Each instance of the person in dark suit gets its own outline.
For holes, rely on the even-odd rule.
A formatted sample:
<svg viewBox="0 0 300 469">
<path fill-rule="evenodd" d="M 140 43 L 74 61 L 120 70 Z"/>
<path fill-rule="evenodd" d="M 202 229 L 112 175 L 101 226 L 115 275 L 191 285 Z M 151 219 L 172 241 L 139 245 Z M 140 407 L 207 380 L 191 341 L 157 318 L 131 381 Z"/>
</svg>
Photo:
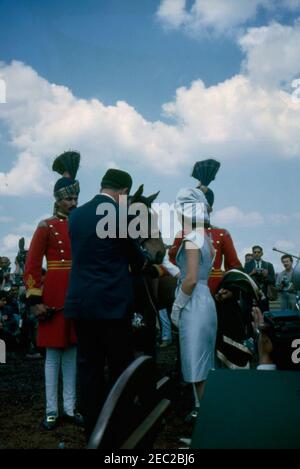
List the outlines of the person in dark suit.
<svg viewBox="0 0 300 469">
<path fill-rule="evenodd" d="M 124 225 L 122 225 L 123 237 L 119 232 L 120 227 L 119 218 L 120 212 L 127 212 L 127 205 L 122 207 L 122 197 L 130 192 L 132 180 L 128 173 L 115 169 L 109 169 L 102 179 L 100 193 L 73 213 L 69 221 L 69 226 L 72 254 L 72 265 L 69 288 L 64 309 L 65 316 L 75 320 L 78 342 L 79 379 L 82 411 L 84 417 L 87 437 L 91 434 L 104 401 L 106 389 L 105 385 L 104 368 L 107 359 L 110 387 L 133 359 L 133 353 L 131 329 L 131 310 L 133 302 L 133 291 L 132 274 L 142 269 L 145 264 L 145 256 L 140 249 L 137 241 L 129 237 L 126 223 L 124 237 Z"/>
<path fill-rule="evenodd" d="M 260 288 L 263 293 L 264 297 L 259 301 L 259 306 L 262 312 L 269 310 L 269 306 L 268 289 L 269 285 L 275 285 L 275 273 L 274 268 L 272 264 L 263 260 L 262 258 L 263 254 L 263 248 L 257 245 L 252 247 L 253 259 L 245 264 L 245 272 L 249 274 L 254 280 Z"/>
</svg>

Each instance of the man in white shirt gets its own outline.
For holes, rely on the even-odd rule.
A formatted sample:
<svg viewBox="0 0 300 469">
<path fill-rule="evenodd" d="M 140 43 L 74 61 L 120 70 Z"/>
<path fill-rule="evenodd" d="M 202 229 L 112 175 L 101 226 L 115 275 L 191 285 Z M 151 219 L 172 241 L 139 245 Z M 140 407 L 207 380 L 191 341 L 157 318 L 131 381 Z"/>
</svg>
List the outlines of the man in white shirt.
<svg viewBox="0 0 300 469">
<path fill-rule="evenodd" d="M 276 283 L 276 287 L 279 292 L 280 306 L 283 311 L 288 309 L 292 310 L 296 310 L 296 297 L 297 293 L 294 288 L 292 281 L 293 270 L 293 260 L 292 256 L 286 254 L 281 257 L 281 261 L 285 269 L 278 275 Z"/>
</svg>

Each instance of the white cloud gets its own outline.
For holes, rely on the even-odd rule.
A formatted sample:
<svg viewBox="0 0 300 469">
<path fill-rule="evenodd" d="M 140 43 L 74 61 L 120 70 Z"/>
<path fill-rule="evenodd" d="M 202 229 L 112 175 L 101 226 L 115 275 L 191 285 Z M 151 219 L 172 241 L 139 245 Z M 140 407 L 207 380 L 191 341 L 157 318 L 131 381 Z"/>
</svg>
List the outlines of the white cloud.
<svg viewBox="0 0 300 469">
<path fill-rule="evenodd" d="M 185 23 L 189 20 L 189 14 L 186 8 L 186 0 L 162 0 L 157 13 L 158 18 L 167 26 L 175 28 L 181 27 Z"/>
<path fill-rule="evenodd" d="M 9 258 L 11 262 L 11 267 L 13 271 L 14 262 L 18 251 L 18 246 L 19 240 L 22 236 L 12 233 L 10 233 L 6 235 L 0 240 L 2 241 L 0 245 L 0 256 L 7 257 Z M 26 245 L 29 245 L 31 237 L 25 237 L 25 241 Z"/>
<path fill-rule="evenodd" d="M 215 212 L 212 212 L 212 223 L 218 225 L 222 226 L 251 227 L 255 227 L 264 224 L 268 226 L 297 226 L 297 221 L 299 224 L 300 218 L 300 213 L 282 214 L 279 213 L 275 214 L 262 214 L 255 211 L 247 213 L 244 212 L 239 208 L 235 206 L 229 206 Z"/>
<path fill-rule="evenodd" d="M 195 0 L 189 10 L 188 3 L 184 0 L 162 0 L 157 13 L 158 18 L 166 26 L 172 28 L 183 28 L 186 32 L 194 34 L 201 33 L 208 29 L 215 32 L 220 33 L 244 23 L 250 19 L 255 17 L 259 6 L 268 4 L 268 0 L 235 0 Z"/>
<path fill-rule="evenodd" d="M 32 236 L 37 226 L 40 221 L 50 217 L 50 214 L 43 214 L 30 223 L 24 221 L 14 228 L 11 228 L 9 233 L 5 234 L 1 239 L 0 248 L 0 256 L 4 256 L 9 257 L 12 263 L 13 263 L 19 249 L 18 244 L 20 239 L 24 236 L 25 242 L 25 249 L 29 248 Z"/>
<path fill-rule="evenodd" d="M 5 249 L 9 249 L 9 250 L 14 248 L 19 245 L 18 244 L 19 239 L 17 235 L 12 234 L 6 235 L 3 239 L 3 246 Z"/>
<path fill-rule="evenodd" d="M 62 151 L 71 148 L 78 149 L 82 154 L 82 165 L 93 170 L 99 168 L 106 169 L 111 162 L 115 167 L 121 167 L 124 162 L 160 173 L 171 174 L 185 166 L 189 166 L 202 154 L 213 155 L 222 161 L 228 158 L 244 158 L 253 160 L 254 156 L 279 158 L 300 156 L 300 103 L 294 101 L 289 93 L 275 88 L 269 89 L 253 82 L 245 75 L 237 75 L 217 85 L 208 87 L 200 80 L 194 81 L 191 86 L 178 88 L 173 102 L 163 104 L 163 111 L 170 123 L 148 121 L 129 104 L 119 101 L 113 106 L 106 106 L 97 99 L 86 100 L 77 98 L 65 87 L 51 84 L 41 77 L 30 67 L 16 61 L 9 65 L 0 64 L 0 72 L 8 84 L 8 103 L 0 107 L 0 118 L 8 128 L 12 145 L 19 154 L 8 173 L 0 172 L 0 195 L 16 195 L 49 192 L 51 184 L 50 164 L 54 157 Z"/>
<path fill-rule="evenodd" d="M 26 222 L 23 222 L 14 229 L 15 232 L 21 234 L 20 238 L 21 237 L 24 236 L 25 232 L 28 236 L 32 236 L 40 221 L 48 218 L 52 216 L 48 213 L 40 216 L 30 223 Z"/>
<path fill-rule="evenodd" d="M 278 23 L 274 23 L 268 26 L 257 28 L 250 28 L 246 34 L 238 41 L 246 56 L 243 66 L 244 71 L 249 77 L 253 83 L 257 83 L 263 85 L 264 87 L 279 86 L 284 82 L 290 86 L 293 78 L 297 78 L 300 74 L 300 20 L 292 26 L 282 25 Z"/>
<path fill-rule="evenodd" d="M 212 224 L 223 226 L 253 227 L 255 227 L 263 224 L 264 218 L 260 213 L 256 212 L 245 213 L 237 207 L 233 206 L 230 206 L 212 213 Z"/>
<path fill-rule="evenodd" d="M 292 250 L 296 248 L 296 246 L 294 242 L 290 240 L 277 240 L 275 243 L 275 247 L 280 250 L 286 251 L 287 250 Z"/>
<path fill-rule="evenodd" d="M 289 94 L 280 90 L 269 90 L 253 84 L 246 76 L 238 75 L 215 86 L 206 88 L 203 82 L 199 80 L 194 82 L 189 89 L 181 88 L 177 90 L 175 101 L 164 106 L 164 110 L 169 117 L 173 117 L 186 139 L 186 153 L 197 153 L 197 148 L 207 154 L 213 154 L 221 159 L 231 157 L 244 157 L 253 159 L 255 154 L 270 155 L 276 157 L 298 156 L 300 152 L 300 104 L 294 102 Z"/>
<path fill-rule="evenodd" d="M 11 66 L 2 64 L 0 71 L 8 84 L 7 103 L 0 107 L 0 119 L 7 125 L 11 138 L 11 143 L 19 152 L 18 159 L 9 173 L 0 173 L 0 193 L 12 195 L 22 194 L 26 192 L 46 192 L 50 182 L 50 172 L 47 167 L 55 155 L 66 149 L 73 148 L 80 149 L 83 155 L 83 165 L 93 168 L 106 167 L 109 161 L 113 161 L 115 166 L 125 160 L 164 172 L 173 172 L 178 163 L 183 163 L 186 155 L 179 150 L 184 144 L 181 134 L 176 127 L 169 126 L 160 121 L 156 122 L 146 121 L 135 109 L 125 102 L 120 101 L 114 106 L 105 106 L 97 99 L 85 100 L 76 98 L 67 88 L 49 83 L 38 75 L 32 68 L 19 62 L 12 62 Z"/>
<path fill-rule="evenodd" d="M 162 0 L 157 11 L 157 17 L 166 28 L 177 29 L 181 29 L 185 32 L 194 36 L 198 36 L 208 32 L 216 34 L 231 33 L 239 31 L 239 27 L 246 24 L 250 21 L 255 19 L 259 10 L 263 8 L 268 11 L 275 12 L 281 12 L 286 9 L 294 11 L 300 10 L 300 4 L 299 0 L 204 0 L 194 0 L 189 8 L 188 0 Z"/>
</svg>

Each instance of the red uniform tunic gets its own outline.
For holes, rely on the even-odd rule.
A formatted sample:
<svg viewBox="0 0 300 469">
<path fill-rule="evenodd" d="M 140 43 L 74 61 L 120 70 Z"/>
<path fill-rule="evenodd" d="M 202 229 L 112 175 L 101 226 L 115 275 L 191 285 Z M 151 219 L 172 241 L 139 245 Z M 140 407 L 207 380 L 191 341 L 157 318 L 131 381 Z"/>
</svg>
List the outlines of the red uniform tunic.
<svg viewBox="0 0 300 469">
<path fill-rule="evenodd" d="M 71 266 L 71 249 L 68 231 L 68 219 L 55 216 L 41 222 L 38 226 L 33 236 L 27 257 L 24 276 L 27 293 L 27 297 L 41 297 L 41 302 L 47 306 L 59 309 L 63 308 L 67 291 Z M 73 320 L 64 318 L 63 311 L 57 311 L 52 318 L 39 322 L 37 342 L 38 347 L 66 348 L 77 342 Z M 47 272 L 42 286 L 42 264 L 44 255 L 47 261 Z"/>
<path fill-rule="evenodd" d="M 212 227 L 207 228 L 207 233 L 211 240 L 216 252 L 215 258 L 212 270 L 210 276 L 208 280 L 208 285 L 213 296 L 217 291 L 218 287 L 223 277 L 224 273 L 223 266 L 226 271 L 235 268 L 243 268 L 239 260 L 231 237 L 229 232 L 224 229 L 211 226 Z"/>
<path fill-rule="evenodd" d="M 239 260 L 231 237 L 228 231 L 224 229 L 211 226 L 205 230 L 211 240 L 216 252 L 215 258 L 212 270 L 208 281 L 208 285 L 213 296 L 216 292 L 224 274 L 222 267 L 224 261 L 224 271 L 235 268 L 241 268 L 242 266 Z M 179 233 L 176 237 L 173 244 L 169 251 L 169 257 L 170 261 L 176 264 L 175 259 L 182 241 L 182 233 Z"/>
</svg>

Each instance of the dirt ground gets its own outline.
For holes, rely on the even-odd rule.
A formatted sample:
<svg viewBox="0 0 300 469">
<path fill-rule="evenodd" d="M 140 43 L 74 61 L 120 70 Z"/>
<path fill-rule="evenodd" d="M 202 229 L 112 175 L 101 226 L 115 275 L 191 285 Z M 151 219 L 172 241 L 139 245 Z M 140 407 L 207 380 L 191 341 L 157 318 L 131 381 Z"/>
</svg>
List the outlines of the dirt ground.
<svg viewBox="0 0 300 469">
<path fill-rule="evenodd" d="M 0 449 L 56 449 L 62 446 L 67 449 L 82 449 L 86 446 L 83 430 L 68 423 L 62 422 L 54 431 L 46 431 L 42 429 L 40 424 L 44 414 L 44 376 L 43 359 L 26 359 L 22 352 L 7 352 L 7 364 L 0 364 Z M 190 409 L 192 404 L 190 388 L 179 383 L 174 363 L 176 354 L 174 345 L 159 351 L 158 359 L 159 375 L 163 376 L 168 375 L 172 380 L 172 393 L 171 397 L 172 403 L 170 411 L 155 443 L 155 448 L 160 449 L 165 448 L 169 449 L 183 447 L 184 445 L 178 441 L 180 437 L 191 437 L 192 425 L 184 423 L 184 418 Z"/>
</svg>

